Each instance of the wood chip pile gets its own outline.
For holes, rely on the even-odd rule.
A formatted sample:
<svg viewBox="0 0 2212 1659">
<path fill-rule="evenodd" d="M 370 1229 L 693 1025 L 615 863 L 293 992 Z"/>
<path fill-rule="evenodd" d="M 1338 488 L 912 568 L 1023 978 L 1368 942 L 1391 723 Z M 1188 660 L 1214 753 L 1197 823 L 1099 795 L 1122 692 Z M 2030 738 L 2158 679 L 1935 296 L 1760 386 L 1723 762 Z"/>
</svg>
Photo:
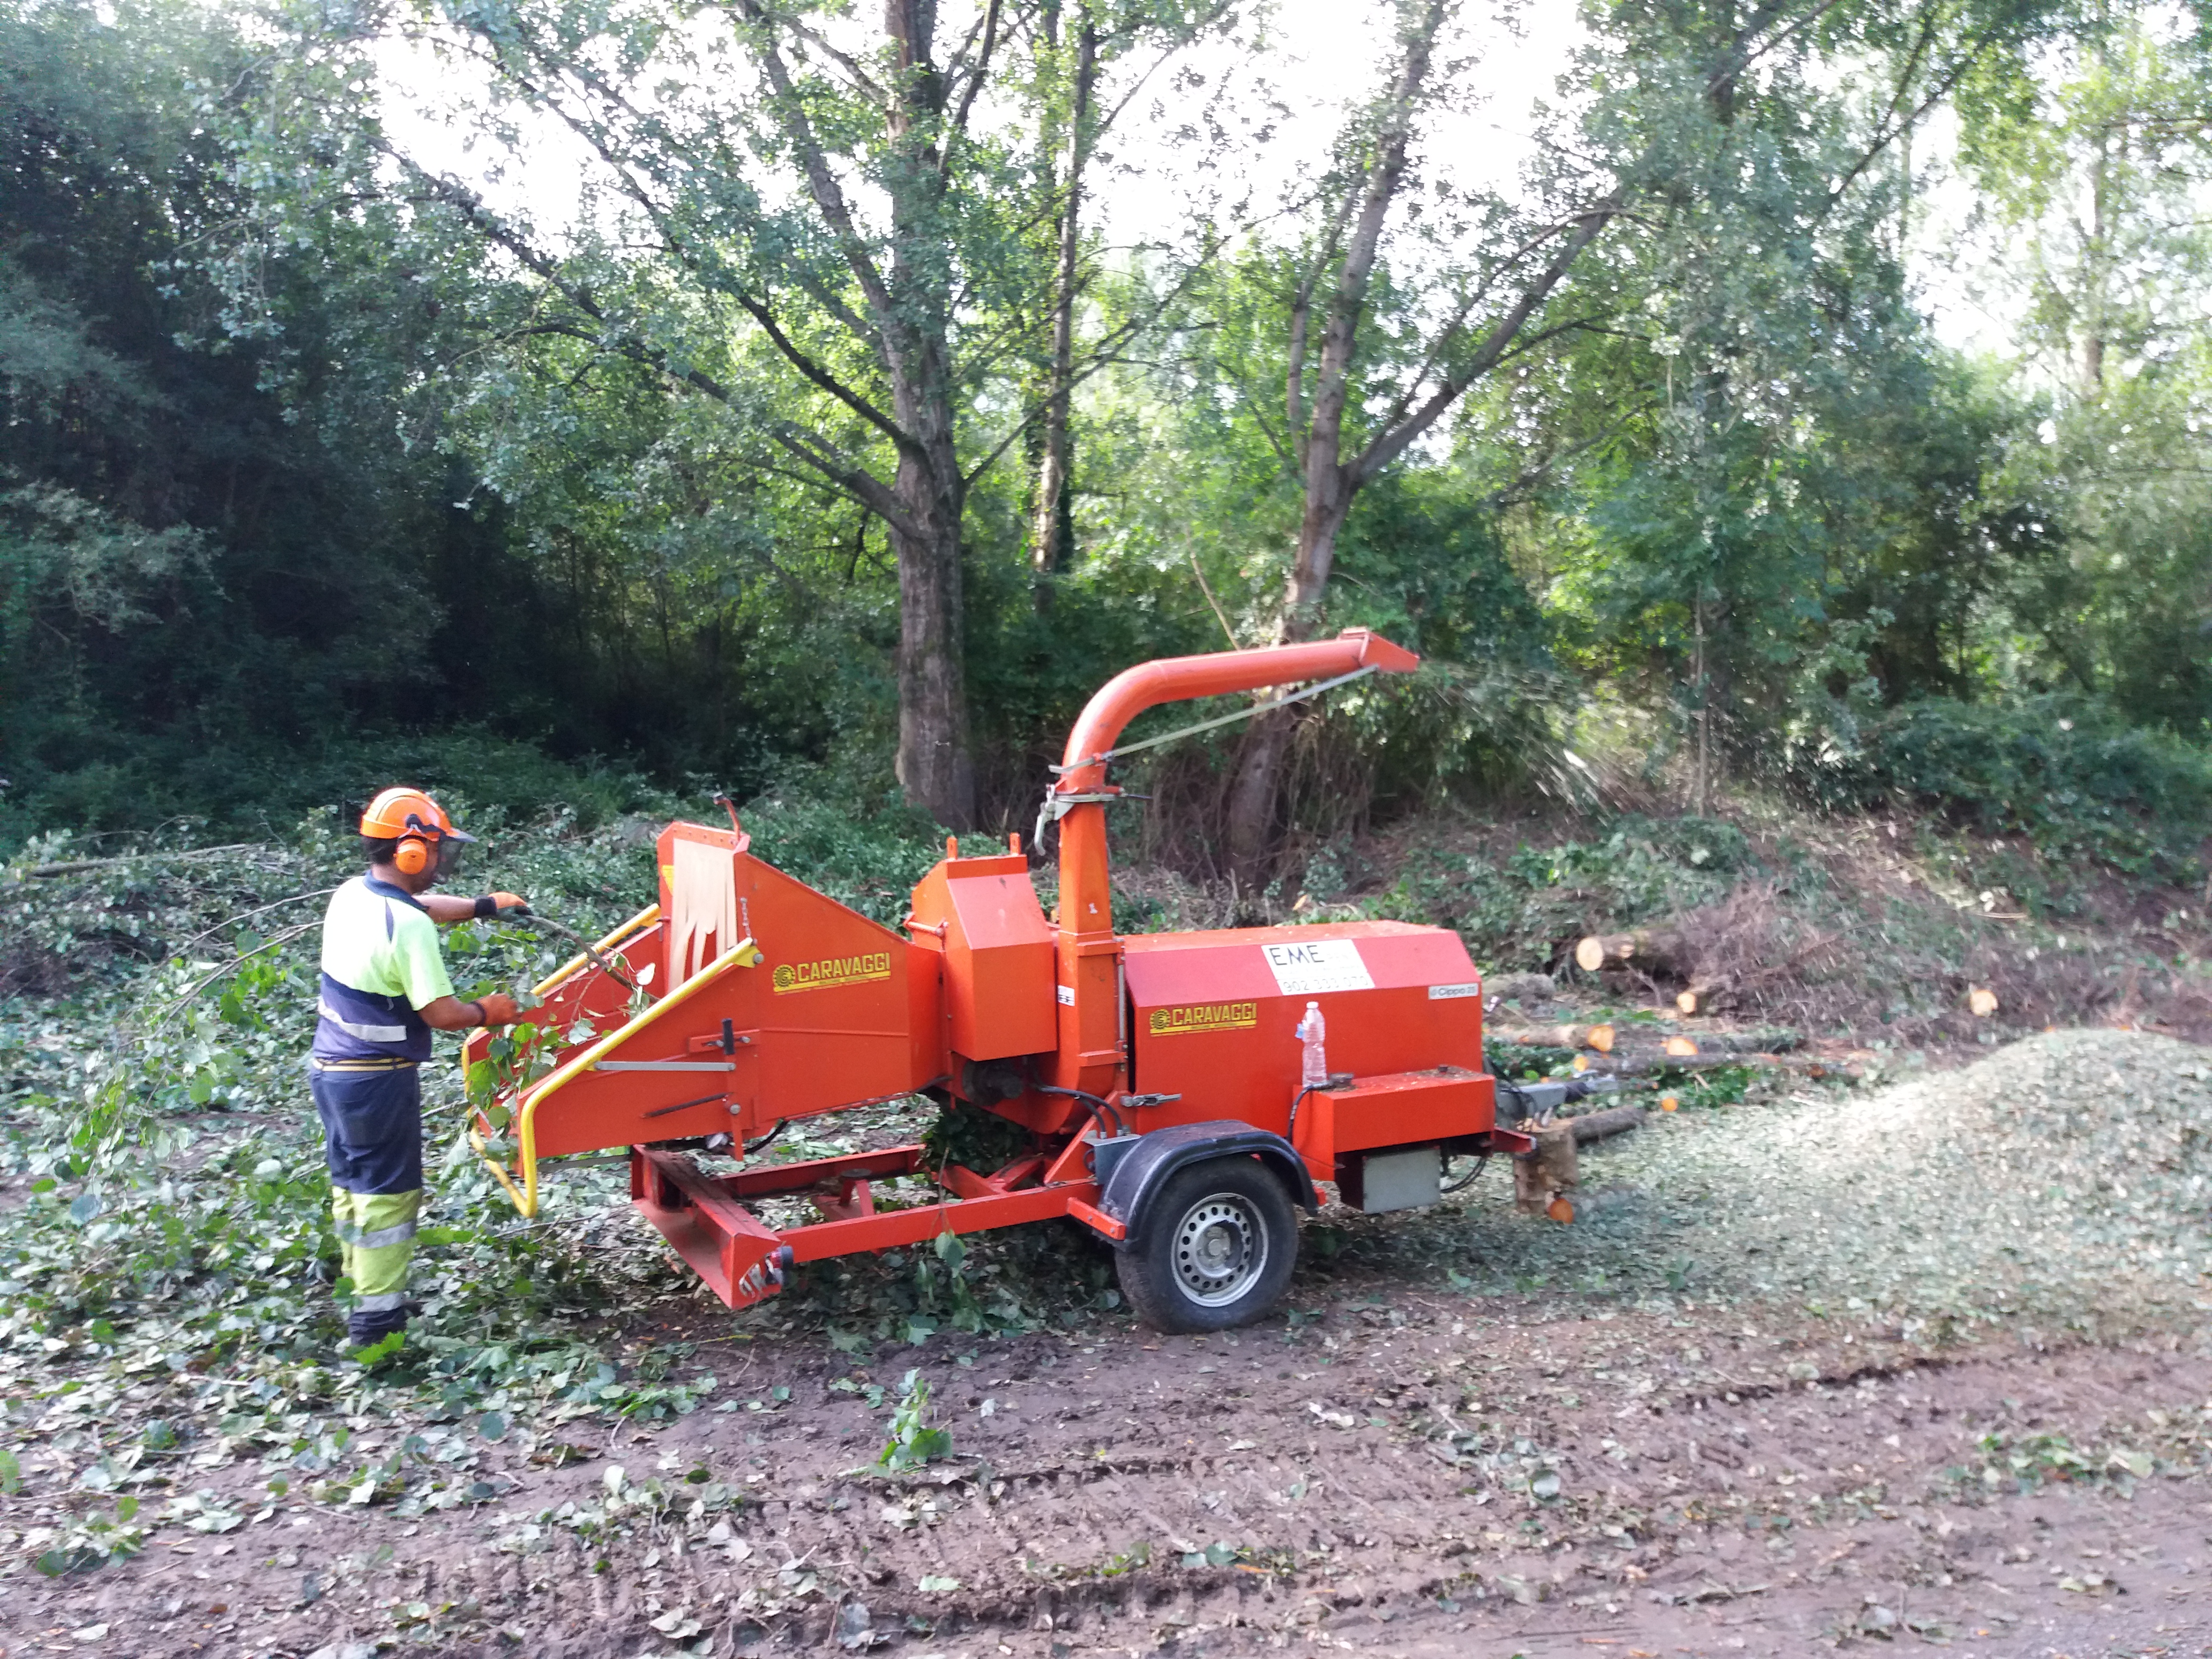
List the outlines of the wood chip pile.
<svg viewBox="0 0 2212 1659">
<path fill-rule="evenodd" d="M 2139 1326 L 2201 1321 L 2212 1304 L 2212 1051 L 2160 1036 L 2108 1030 L 2072 1030 L 2028 1038 L 1968 1066 L 1869 1091 L 1807 1093 L 1763 1103 L 1656 1117 L 1644 1131 L 1584 1153 L 1583 1221 L 1548 1231 L 1508 1220 L 1503 1193 L 1471 1192 L 1466 1242 L 1498 1274 L 1623 1289 L 1645 1286 L 1808 1306 L 1818 1311 L 1893 1322 L 1909 1337 L 2000 1319 L 2109 1334 Z"/>
</svg>

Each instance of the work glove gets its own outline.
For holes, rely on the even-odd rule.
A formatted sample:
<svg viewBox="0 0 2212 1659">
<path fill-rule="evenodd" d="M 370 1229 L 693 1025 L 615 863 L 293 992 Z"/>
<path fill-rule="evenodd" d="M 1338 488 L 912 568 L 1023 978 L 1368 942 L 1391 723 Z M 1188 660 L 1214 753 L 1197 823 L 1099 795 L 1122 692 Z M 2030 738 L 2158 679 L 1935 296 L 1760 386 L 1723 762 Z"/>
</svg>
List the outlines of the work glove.
<svg viewBox="0 0 2212 1659">
<path fill-rule="evenodd" d="M 514 998 L 504 993 L 491 993 L 476 1000 L 477 1006 L 483 1011 L 485 1027 L 509 1026 L 517 1023 L 521 1012 Z"/>
<path fill-rule="evenodd" d="M 488 919 L 496 915 L 526 915 L 531 912 L 527 901 L 520 895 L 502 891 L 497 891 L 476 898 L 474 915 L 477 919 Z"/>
</svg>

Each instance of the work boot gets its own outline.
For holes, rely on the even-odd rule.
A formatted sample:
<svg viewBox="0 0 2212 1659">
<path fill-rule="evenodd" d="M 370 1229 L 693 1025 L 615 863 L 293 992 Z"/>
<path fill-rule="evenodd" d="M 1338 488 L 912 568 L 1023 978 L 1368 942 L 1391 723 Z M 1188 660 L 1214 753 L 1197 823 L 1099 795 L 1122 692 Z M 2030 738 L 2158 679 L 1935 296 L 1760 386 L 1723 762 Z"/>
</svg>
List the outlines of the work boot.
<svg viewBox="0 0 2212 1659">
<path fill-rule="evenodd" d="M 349 1347 L 357 1349 L 371 1346 L 393 1333 L 405 1330 L 411 1312 L 419 1311 L 419 1304 L 410 1304 L 398 1308 L 368 1312 L 356 1312 L 349 1316 L 347 1322 Z"/>
</svg>

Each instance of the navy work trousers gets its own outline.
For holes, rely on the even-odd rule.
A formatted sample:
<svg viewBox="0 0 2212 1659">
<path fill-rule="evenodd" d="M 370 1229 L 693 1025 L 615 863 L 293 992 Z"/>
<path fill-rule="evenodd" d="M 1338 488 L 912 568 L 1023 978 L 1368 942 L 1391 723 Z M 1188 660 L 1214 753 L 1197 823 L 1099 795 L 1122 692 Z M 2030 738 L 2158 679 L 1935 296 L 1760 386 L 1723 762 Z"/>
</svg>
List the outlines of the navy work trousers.
<svg viewBox="0 0 2212 1659">
<path fill-rule="evenodd" d="M 354 1071 L 311 1069 L 311 1091 L 325 1133 L 326 1158 L 333 1185 L 357 1194 L 377 1194 L 409 1191 L 423 1186 L 420 1082 L 417 1070 L 410 1066 L 385 1070 Z"/>
</svg>

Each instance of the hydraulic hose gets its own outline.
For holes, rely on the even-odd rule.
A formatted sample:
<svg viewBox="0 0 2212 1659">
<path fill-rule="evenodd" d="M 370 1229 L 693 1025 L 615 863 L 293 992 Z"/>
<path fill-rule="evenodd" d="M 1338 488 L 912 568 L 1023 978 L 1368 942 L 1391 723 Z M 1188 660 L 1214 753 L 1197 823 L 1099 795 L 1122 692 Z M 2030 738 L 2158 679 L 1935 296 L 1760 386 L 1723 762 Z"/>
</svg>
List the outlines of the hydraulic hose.
<svg viewBox="0 0 2212 1659">
<path fill-rule="evenodd" d="M 1294 1097 L 1285 1136 L 1293 1149 L 1297 1151 L 1296 1127 L 1299 1109 L 1304 1099 L 1313 1092 L 1348 1085 L 1354 1081 L 1354 1075 L 1350 1073 L 1331 1073 L 1324 1083 L 1316 1085 L 1310 1084 L 1304 1085 Z"/>
<path fill-rule="evenodd" d="M 1103 1133 L 1110 1137 L 1126 1136 L 1130 1133 L 1116 1109 L 1101 1097 L 1079 1090 L 1056 1085 L 1036 1085 L 1037 1092 L 1074 1099 L 1085 1107 Z"/>
</svg>

